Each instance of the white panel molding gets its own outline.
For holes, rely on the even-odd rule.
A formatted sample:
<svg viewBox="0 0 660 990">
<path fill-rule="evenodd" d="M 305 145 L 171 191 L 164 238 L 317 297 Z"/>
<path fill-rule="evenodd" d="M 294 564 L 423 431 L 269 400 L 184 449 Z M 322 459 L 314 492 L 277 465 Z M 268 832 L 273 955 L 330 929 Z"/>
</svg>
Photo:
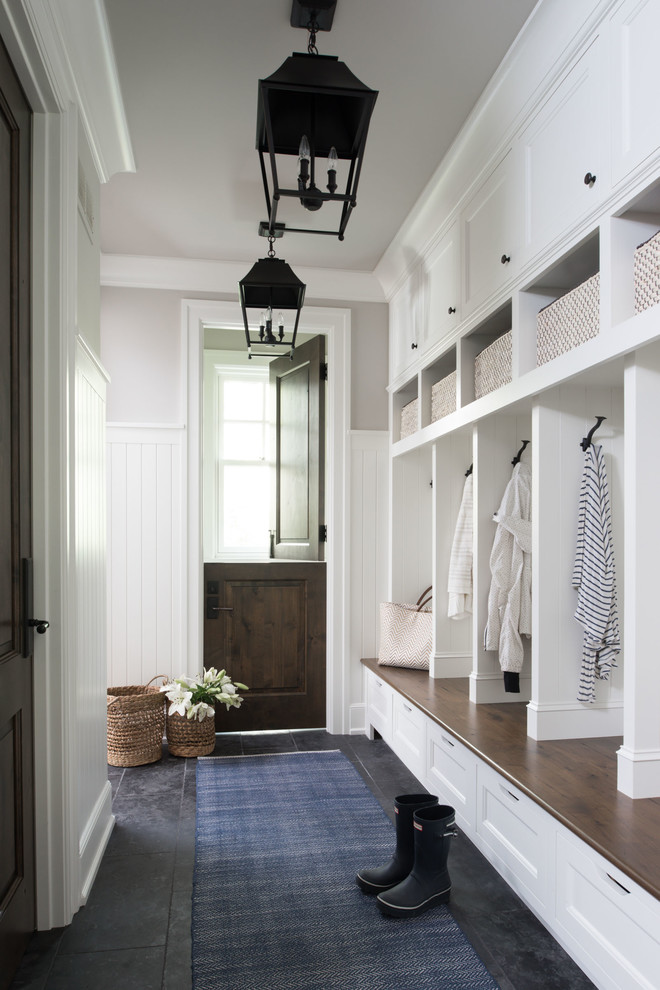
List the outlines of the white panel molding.
<svg viewBox="0 0 660 990">
<path fill-rule="evenodd" d="M 116 819 L 112 813 L 112 789 L 110 783 L 107 779 L 101 790 L 93 810 L 87 822 L 79 842 L 79 857 L 81 865 L 81 906 L 86 903 L 108 842 Z"/>
<path fill-rule="evenodd" d="M 73 566 L 71 485 L 74 358 L 73 315 L 75 311 L 75 253 L 77 218 L 77 114 L 73 108 L 65 113 L 36 114 L 33 123 L 33 538 L 35 609 L 50 621 L 49 633 L 35 641 L 35 803 L 37 898 L 37 926 L 41 931 L 68 924 L 80 905 L 80 872 L 78 818 L 78 782 L 76 740 L 76 675 L 75 578 Z M 23 62 L 24 78 L 43 84 Z"/>
<path fill-rule="evenodd" d="M 187 293 L 205 292 L 237 295 L 238 281 L 244 277 L 251 262 L 234 262 L 213 260 L 101 254 L 101 285 L 108 286 L 181 291 Z M 362 302 L 385 302 L 385 296 L 379 281 L 372 273 L 341 270 L 322 269 L 296 266 L 296 274 L 306 283 L 306 299 L 313 298 Z M 304 314 L 310 309 L 306 305 Z"/>
<path fill-rule="evenodd" d="M 366 703 L 351 705 L 349 711 L 349 727 L 348 734 L 353 735 L 364 735 L 366 730 Z"/>
<path fill-rule="evenodd" d="M 469 677 L 472 671 L 473 663 L 472 653 L 457 653 L 437 652 L 430 658 L 430 669 L 429 673 L 431 678 L 458 678 Z"/>
<path fill-rule="evenodd" d="M 530 701 L 527 706 L 527 732 L 531 739 L 542 740 L 621 736 L 623 732 L 623 702 L 597 703 L 587 706 L 576 703 L 572 705 L 564 704 L 542 704 Z"/>
<path fill-rule="evenodd" d="M 329 537 L 327 547 L 327 729 L 333 733 L 347 733 L 350 701 L 350 618 L 351 600 L 350 577 L 350 462 L 349 439 L 351 383 L 350 378 L 351 328 L 350 311 L 345 309 L 306 306 L 301 321 L 301 332 L 326 334 L 329 377 L 327 389 L 326 478 L 326 519 Z M 187 519 L 187 562 L 181 569 L 187 586 L 187 655 L 190 664 L 202 666 L 203 647 L 202 435 L 203 338 L 205 326 L 243 330 L 243 319 L 238 301 L 183 299 L 182 304 L 182 363 L 186 404 L 187 485 L 183 518 Z"/>
</svg>

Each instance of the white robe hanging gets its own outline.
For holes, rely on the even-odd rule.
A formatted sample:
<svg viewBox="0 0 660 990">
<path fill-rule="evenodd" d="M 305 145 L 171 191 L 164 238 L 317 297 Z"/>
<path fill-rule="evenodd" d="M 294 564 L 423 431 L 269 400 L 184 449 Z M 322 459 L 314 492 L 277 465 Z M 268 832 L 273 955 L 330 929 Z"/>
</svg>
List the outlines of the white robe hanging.
<svg viewBox="0 0 660 990">
<path fill-rule="evenodd" d="M 578 590 L 578 602 L 575 618 L 582 624 L 584 631 L 582 659 L 577 700 L 591 703 L 596 700 L 595 679 L 608 679 L 611 668 L 616 666 L 616 658 L 621 649 L 618 620 L 613 543 L 612 539 L 610 503 L 605 462 L 601 446 L 591 444 L 585 453 L 584 465 L 579 504 L 577 544 L 572 583 Z"/>
<path fill-rule="evenodd" d="M 492 579 L 488 600 L 488 618 L 484 636 L 485 650 L 498 651 L 500 667 L 504 671 L 520 673 L 524 657 L 522 635 L 531 636 L 531 468 L 528 463 L 520 461 L 515 466 L 499 507 L 493 518 L 498 523 L 490 558 Z"/>
<path fill-rule="evenodd" d="M 473 476 L 471 472 L 466 478 L 456 524 L 450 558 L 447 589 L 449 597 L 448 604 L 448 617 L 457 620 L 469 617 L 473 610 Z"/>
</svg>

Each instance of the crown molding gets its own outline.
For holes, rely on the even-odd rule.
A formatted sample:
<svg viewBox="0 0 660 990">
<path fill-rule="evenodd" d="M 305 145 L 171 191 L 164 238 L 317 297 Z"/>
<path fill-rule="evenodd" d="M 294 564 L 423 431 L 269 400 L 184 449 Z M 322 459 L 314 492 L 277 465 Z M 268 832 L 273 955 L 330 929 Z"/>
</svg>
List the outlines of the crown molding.
<svg viewBox="0 0 660 990">
<path fill-rule="evenodd" d="M 73 103 L 77 108 L 100 181 L 105 183 L 117 172 L 136 170 L 106 13 L 102 0 L 14 0 L 0 0 L 5 20 L 11 25 L 14 44 L 18 46 L 26 61 L 29 54 L 31 65 L 39 60 L 42 70 L 36 109 L 66 111 Z"/>
<path fill-rule="evenodd" d="M 106 286 L 180 291 L 187 293 L 206 293 L 238 295 L 238 282 L 245 275 L 250 263 L 194 259 L 101 254 L 101 285 Z M 306 298 L 360 302 L 386 302 L 381 284 L 372 273 L 342 270 L 296 267 L 296 274 L 306 283 Z"/>
</svg>

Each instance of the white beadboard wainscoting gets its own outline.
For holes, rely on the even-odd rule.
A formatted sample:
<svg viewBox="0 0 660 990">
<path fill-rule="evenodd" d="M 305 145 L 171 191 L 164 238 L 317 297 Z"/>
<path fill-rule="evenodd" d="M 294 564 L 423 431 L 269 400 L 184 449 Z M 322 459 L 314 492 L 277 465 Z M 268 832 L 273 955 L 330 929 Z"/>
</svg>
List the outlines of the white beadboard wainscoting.
<svg viewBox="0 0 660 990">
<path fill-rule="evenodd" d="M 387 431 L 351 431 L 351 503 L 350 576 L 351 598 L 350 639 L 351 673 L 351 699 L 363 699 L 360 704 L 353 702 L 350 711 L 350 733 L 365 732 L 365 707 L 362 683 L 363 673 L 359 659 L 378 655 L 380 603 L 387 599 L 388 576 L 389 462 L 389 435 Z"/>
<path fill-rule="evenodd" d="M 108 685 L 145 684 L 156 675 L 176 676 L 189 670 L 185 654 L 186 562 L 186 435 L 184 427 L 180 425 L 112 423 L 107 425 L 108 501 Z"/>
</svg>

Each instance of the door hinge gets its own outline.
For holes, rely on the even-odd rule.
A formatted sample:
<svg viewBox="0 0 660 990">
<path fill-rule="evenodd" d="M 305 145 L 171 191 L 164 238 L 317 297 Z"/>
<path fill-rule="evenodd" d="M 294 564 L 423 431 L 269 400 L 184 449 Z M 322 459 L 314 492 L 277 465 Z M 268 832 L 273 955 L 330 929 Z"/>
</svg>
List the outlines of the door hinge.
<svg viewBox="0 0 660 990">
<path fill-rule="evenodd" d="M 327 533 L 327 525 L 319 525 L 319 542 L 326 543 L 328 538 Z"/>
<path fill-rule="evenodd" d="M 320 367 L 320 377 L 322 381 L 328 381 L 328 363 L 322 363 Z"/>
</svg>

